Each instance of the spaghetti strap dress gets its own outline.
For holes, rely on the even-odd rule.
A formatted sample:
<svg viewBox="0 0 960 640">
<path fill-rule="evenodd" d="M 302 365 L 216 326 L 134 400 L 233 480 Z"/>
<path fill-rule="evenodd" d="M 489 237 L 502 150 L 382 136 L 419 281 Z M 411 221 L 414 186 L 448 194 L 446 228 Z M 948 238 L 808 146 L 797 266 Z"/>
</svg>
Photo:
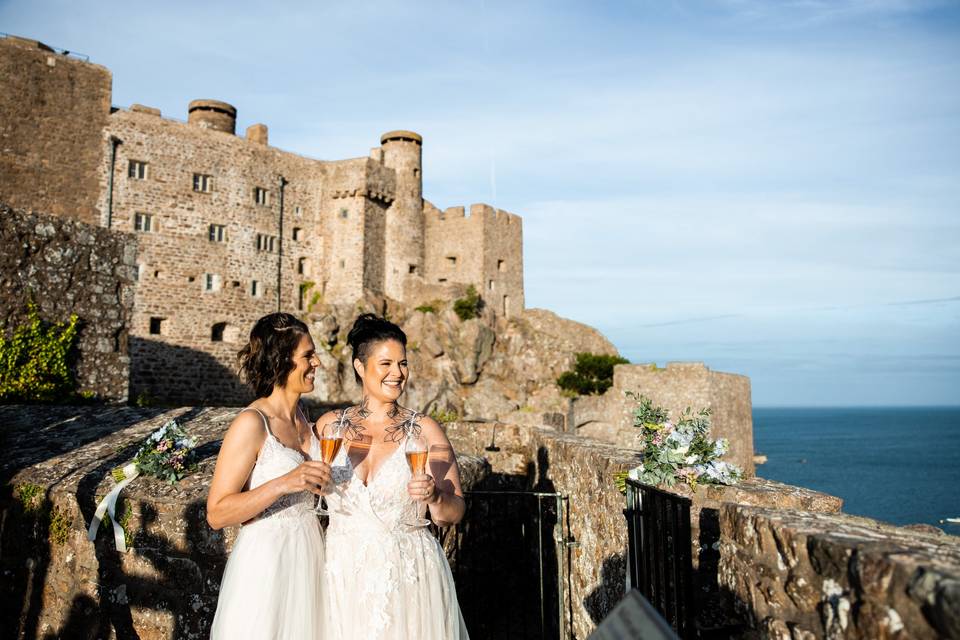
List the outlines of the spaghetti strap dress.
<svg viewBox="0 0 960 640">
<path fill-rule="evenodd" d="M 252 522 L 242 525 L 226 564 L 210 638 L 218 640 L 237 639 L 318 640 L 324 638 L 326 617 L 323 595 L 324 563 L 324 539 L 314 509 L 315 495 L 304 491 L 281 497 Z M 250 476 L 249 487 L 253 489 L 294 469 L 307 459 L 300 451 L 285 446 L 271 431 L 267 417 L 256 408 L 247 408 L 260 414 L 267 435 Z M 312 434 L 309 459 L 320 460 L 319 443 Z"/>
</svg>

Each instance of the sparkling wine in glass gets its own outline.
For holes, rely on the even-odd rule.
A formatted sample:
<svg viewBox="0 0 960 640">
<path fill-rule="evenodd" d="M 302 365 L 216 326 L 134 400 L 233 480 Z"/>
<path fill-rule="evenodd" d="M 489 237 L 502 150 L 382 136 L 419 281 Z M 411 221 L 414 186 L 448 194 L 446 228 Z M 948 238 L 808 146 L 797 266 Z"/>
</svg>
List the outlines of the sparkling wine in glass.
<svg viewBox="0 0 960 640">
<path fill-rule="evenodd" d="M 410 434 L 406 439 L 404 446 L 406 459 L 410 468 L 412 475 L 424 474 L 428 456 L 428 449 L 426 440 L 422 435 L 416 434 Z M 411 526 L 421 527 L 430 525 L 430 521 L 424 518 L 421 512 L 422 500 L 416 503 L 416 518 L 413 522 L 407 523 Z"/>
<path fill-rule="evenodd" d="M 321 427 L 320 438 L 320 448 L 322 460 L 330 466 L 336 458 L 342 446 L 343 425 L 341 420 L 329 423 Z M 329 516 L 330 512 L 322 505 L 325 503 L 324 497 L 320 496 L 317 501 L 316 513 L 325 516 Z"/>
</svg>

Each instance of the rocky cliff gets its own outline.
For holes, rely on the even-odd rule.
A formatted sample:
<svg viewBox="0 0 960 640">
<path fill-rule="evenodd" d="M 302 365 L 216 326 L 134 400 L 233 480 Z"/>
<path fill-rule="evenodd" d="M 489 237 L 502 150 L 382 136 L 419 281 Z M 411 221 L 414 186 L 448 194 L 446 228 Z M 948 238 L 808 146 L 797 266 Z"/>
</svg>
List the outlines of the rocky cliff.
<svg viewBox="0 0 960 640">
<path fill-rule="evenodd" d="M 563 421 L 568 404 L 555 384 L 556 377 L 572 367 L 577 352 L 616 354 L 616 348 L 594 328 L 560 317 L 546 310 L 531 309 L 511 318 L 496 317 L 489 309 L 482 309 L 477 317 L 463 321 L 454 311 L 452 302 L 435 302 L 413 309 L 385 299 L 369 298 L 355 305 L 317 307 L 306 317 L 321 355 L 321 366 L 317 373 L 315 390 L 308 399 L 319 405 L 353 402 L 359 399 L 359 388 L 354 380 L 350 349 L 346 344 L 346 337 L 356 315 L 368 311 L 384 315 L 403 328 L 408 337 L 408 355 L 411 373 L 404 403 L 419 410 L 455 413 L 462 417 L 526 422 Z"/>
</svg>

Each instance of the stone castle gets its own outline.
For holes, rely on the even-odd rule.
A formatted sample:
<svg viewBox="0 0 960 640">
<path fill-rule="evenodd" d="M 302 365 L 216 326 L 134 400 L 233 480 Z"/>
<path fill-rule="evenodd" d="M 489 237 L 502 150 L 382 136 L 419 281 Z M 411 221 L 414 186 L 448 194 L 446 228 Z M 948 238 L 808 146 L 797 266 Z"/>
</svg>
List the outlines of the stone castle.
<svg viewBox="0 0 960 640">
<path fill-rule="evenodd" d="M 422 197 L 422 136 L 409 131 L 389 131 L 366 157 L 329 161 L 312 159 L 270 147 L 266 124 L 250 125 L 244 137 L 236 135 L 236 108 L 216 100 L 190 101 L 186 122 L 160 116 L 160 110 L 136 104 L 125 110 L 111 105 L 111 74 L 107 69 L 30 39 L 0 37 L 0 72 L 5 84 L 0 100 L 0 201 L 13 207 L 47 212 L 136 236 L 135 301 L 129 327 L 131 358 L 168 368 L 176 359 L 156 357 L 156 352 L 183 349 L 209 354 L 215 362 L 229 369 L 244 332 L 258 317 L 275 310 L 307 312 L 316 303 L 349 304 L 373 296 L 416 306 L 434 299 L 452 299 L 472 284 L 497 316 L 510 317 L 524 310 L 521 218 L 484 204 L 441 210 Z"/>
</svg>

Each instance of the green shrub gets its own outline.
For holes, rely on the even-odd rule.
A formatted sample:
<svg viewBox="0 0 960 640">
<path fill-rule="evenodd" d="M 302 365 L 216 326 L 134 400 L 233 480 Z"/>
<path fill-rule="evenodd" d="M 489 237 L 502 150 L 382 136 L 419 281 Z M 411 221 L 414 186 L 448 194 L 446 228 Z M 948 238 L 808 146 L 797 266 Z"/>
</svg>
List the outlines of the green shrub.
<svg viewBox="0 0 960 640">
<path fill-rule="evenodd" d="M 473 285 L 469 285 L 465 297 L 456 300 L 453 307 L 455 312 L 458 316 L 463 321 L 478 317 L 485 304 Z"/>
<path fill-rule="evenodd" d="M 78 332 L 78 318 L 74 313 L 67 322 L 51 324 L 42 321 L 35 302 L 31 301 L 27 305 L 27 320 L 24 324 L 14 329 L 8 338 L 6 331 L 0 331 L 0 403 L 29 402 L 49 402 L 67 400 L 74 397 L 77 385 L 69 366 L 69 357 Z"/>
<path fill-rule="evenodd" d="M 426 313 L 436 313 L 436 308 L 431 304 L 425 304 L 419 306 L 415 308 L 415 311 Z"/>
<path fill-rule="evenodd" d="M 577 353 L 574 369 L 563 373 L 557 380 L 557 384 L 561 389 L 569 394 L 584 395 L 599 395 L 607 391 L 613 382 L 613 369 L 616 364 L 625 364 L 630 361 L 619 356 L 587 353 Z"/>
</svg>

